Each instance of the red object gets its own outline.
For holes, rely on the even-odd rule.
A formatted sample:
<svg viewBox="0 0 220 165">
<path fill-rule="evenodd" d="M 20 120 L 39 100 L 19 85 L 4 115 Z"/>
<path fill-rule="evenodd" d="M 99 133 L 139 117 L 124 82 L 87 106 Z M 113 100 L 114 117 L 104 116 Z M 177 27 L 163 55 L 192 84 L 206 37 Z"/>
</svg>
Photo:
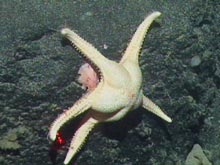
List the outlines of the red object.
<svg viewBox="0 0 220 165">
<path fill-rule="evenodd" d="M 62 134 L 58 132 L 57 135 L 56 139 L 56 143 L 59 145 L 64 145 L 65 144 L 65 140 L 62 136 Z"/>
<path fill-rule="evenodd" d="M 59 131 L 56 136 L 56 140 L 53 142 L 49 152 L 49 155 L 53 165 L 57 164 L 56 163 L 57 154 L 58 150 L 62 149 L 62 148 L 65 144 L 66 142 L 61 133 Z"/>
</svg>

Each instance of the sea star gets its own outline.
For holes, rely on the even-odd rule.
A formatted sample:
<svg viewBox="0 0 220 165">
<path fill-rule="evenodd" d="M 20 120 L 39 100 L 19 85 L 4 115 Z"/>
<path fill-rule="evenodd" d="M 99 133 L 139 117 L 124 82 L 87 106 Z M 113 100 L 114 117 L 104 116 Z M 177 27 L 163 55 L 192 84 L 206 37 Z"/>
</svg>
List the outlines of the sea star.
<svg viewBox="0 0 220 165">
<path fill-rule="evenodd" d="M 70 161 L 80 149 L 89 133 L 98 123 L 103 122 L 116 121 L 124 117 L 129 112 L 141 106 L 168 122 L 173 121 L 161 109 L 148 98 L 143 95 L 142 86 L 142 74 L 139 65 L 138 60 L 142 44 L 147 31 L 152 22 L 162 14 L 159 12 L 153 12 L 140 24 L 132 38 L 122 58 L 119 63 L 108 59 L 105 57 L 95 48 L 89 43 L 83 39 L 73 31 L 67 28 L 61 29 L 61 34 L 69 40 L 84 56 L 88 60 L 90 64 L 86 64 L 81 67 L 79 72 L 80 76 L 79 81 L 88 89 L 86 94 L 81 97 L 73 106 L 61 114 L 52 124 L 50 128 L 49 135 L 50 139 L 54 141 L 56 139 L 58 131 L 65 123 L 83 113 L 88 111 L 83 120 L 82 124 L 75 133 L 70 145 L 64 164 L 68 164 Z"/>
</svg>

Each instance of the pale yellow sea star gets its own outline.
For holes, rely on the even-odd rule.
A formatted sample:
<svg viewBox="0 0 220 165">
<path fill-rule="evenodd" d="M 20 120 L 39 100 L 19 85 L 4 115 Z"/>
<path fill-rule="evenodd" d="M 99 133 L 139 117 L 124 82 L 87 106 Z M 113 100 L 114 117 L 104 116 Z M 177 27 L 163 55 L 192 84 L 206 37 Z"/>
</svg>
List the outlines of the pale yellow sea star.
<svg viewBox="0 0 220 165">
<path fill-rule="evenodd" d="M 162 14 L 159 12 L 153 12 L 140 24 L 132 38 L 122 58 L 119 63 L 108 59 L 105 57 L 95 48 L 89 43 L 83 39 L 74 32 L 67 28 L 61 29 L 61 34 L 65 37 L 70 40 L 73 45 L 86 57 L 95 69 L 93 71 L 92 67 L 85 69 L 87 71 L 80 71 L 81 77 L 80 81 L 84 86 L 88 87 L 88 92 L 70 108 L 60 115 L 53 123 L 50 128 L 49 135 L 50 139 L 54 141 L 58 131 L 66 122 L 73 119 L 84 112 L 88 111 L 85 116 L 82 124 L 75 133 L 70 145 L 69 150 L 65 159 L 64 164 L 68 164 L 73 157 L 80 149 L 89 133 L 98 123 L 103 122 L 116 121 L 124 117 L 129 112 L 141 106 L 168 122 L 173 121 L 163 111 L 148 98 L 143 95 L 142 86 L 142 74 L 140 69 L 138 60 L 142 44 L 147 31 L 154 19 L 155 19 Z M 88 74 L 92 73 L 96 71 L 99 79 L 94 76 L 85 75 L 88 70 Z M 91 82 L 97 81 L 98 79 L 97 85 L 96 83 L 91 85 Z M 91 80 L 91 81 L 84 80 L 86 79 Z M 87 66 L 84 66 L 83 70 Z M 92 86 L 90 89 L 89 85 Z"/>
</svg>

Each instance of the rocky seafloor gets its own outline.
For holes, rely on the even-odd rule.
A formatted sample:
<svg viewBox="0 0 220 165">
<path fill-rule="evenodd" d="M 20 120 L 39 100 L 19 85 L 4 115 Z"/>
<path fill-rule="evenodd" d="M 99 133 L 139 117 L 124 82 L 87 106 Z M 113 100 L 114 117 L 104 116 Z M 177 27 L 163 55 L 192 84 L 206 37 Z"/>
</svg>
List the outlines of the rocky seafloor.
<svg viewBox="0 0 220 165">
<path fill-rule="evenodd" d="M 106 1 L 102 0 L 84 1 L 77 0 L 73 1 L 19 0 L 2 0 L 0 6 L 0 88 L 0 165 L 7 165 L 11 164 L 20 165 L 58 165 L 62 164 L 68 148 L 69 142 L 74 133 L 81 118 L 75 119 L 62 128 L 67 142 L 62 148 L 57 148 L 47 139 L 48 129 L 55 118 L 78 99 L 84 92 L 77 82 L 77 74 L 79 67 L 84 63 L 78 52 L 67 43 L 63 39 L 59 32 L 61 28 L 68 27 L 74 30 L 98 49 L 108 58 L 118 61 L 137 27 L 146 16 L 153 11 L 159 11 L 163 14 L 152 26 L 146 37 L 141 53 L 140 63 L 144 79 L 143 87 L 144 93 L 153 100 L 172 117 L 173 122 L 169 124 L 140 108 L 120 121 L 114 123 L 102 124 L 95 129 L 89 137 L 87 142 L 79 154 L 73 160 L 72 164 L 83 165 L 182 165 L 220 165 L 220 41 L 220 2 L 216 0 L 180 0 L 170 1 L 138 0 Z"/>
</svg>

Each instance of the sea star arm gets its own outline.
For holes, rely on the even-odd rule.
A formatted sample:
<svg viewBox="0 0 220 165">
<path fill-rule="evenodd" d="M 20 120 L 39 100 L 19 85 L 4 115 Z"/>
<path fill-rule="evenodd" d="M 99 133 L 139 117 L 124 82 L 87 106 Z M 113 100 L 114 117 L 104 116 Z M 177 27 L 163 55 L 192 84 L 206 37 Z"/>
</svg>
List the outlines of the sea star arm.
<svg viewBox="0 0 220 165">
<path fill-rule="evenodd" d="M 54 141 L 56 138 L 57 133 L 60 128 L 61 127 L 68 121 L 73 118 L 81 114 L 91 107 L 90 100 L 87 93 L 87 95 L 85 95 L 74 104 L 74 105 L 59 116 L 58 117 L 52 124 L 50 128 L 49 135 L 50 139 Z"/>
<path fill-rule="evenodd" d="M 142 45 L 143 41 L 150 26 L 155 19 L 161 15 L 161 13 L 159 12 L 153 12 L 153 13 L 146 17 L 144 21 L 140 24 L 132 38 L 124 54 L 122 59 L 121 59 L 120 63 L 125 63 L 127 61 L 132 61 L 130 62 L 134 63 L 138 64 L 138 60 L 140 49 Z"/>
<path fill-rule="evenodd" d="M 92 62 L 92 63 L 98 67 L 100 72 L 105 73 L 106 68 L 110 67 L 110 69 L 112 65 L 112 61 L 111 61 L 104 56 L 91 44 L 82 38 L 73 31 L 67 28 L 65 28 L 61 30 L 61 34 L 69 40 L 77 50 L 79 50 L 85 58 Z"/>
<path fill-rule="evenodd" d="M 147 97 L 143 95 L 143 102 L 142 104 L 143 108 L 147 109 L 148 110 L 161 118 L 168 122 L 172 122 L 172 119 L 165 114 L 159 107 L 148 98 Z"/>
<path fill-rule="evenodd" d="M 82 146 L 85 141 L 86 138 L 90 132 L 95 126 L 98 122 L 98 121 L 91 117 L 86 117 L 86 118 L 83 123 L 77 131 L 76 131 L 74 136 L 72 140 L 66 157 L 64 161 L 64 164 L 68 164 L 74 155 L 80 150 Z"/>
</svg>

